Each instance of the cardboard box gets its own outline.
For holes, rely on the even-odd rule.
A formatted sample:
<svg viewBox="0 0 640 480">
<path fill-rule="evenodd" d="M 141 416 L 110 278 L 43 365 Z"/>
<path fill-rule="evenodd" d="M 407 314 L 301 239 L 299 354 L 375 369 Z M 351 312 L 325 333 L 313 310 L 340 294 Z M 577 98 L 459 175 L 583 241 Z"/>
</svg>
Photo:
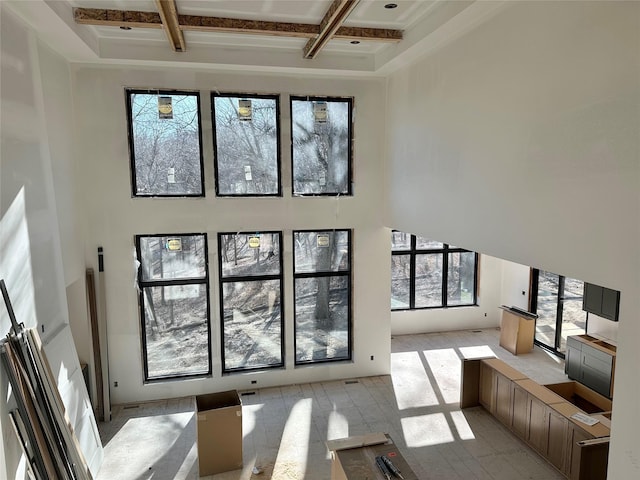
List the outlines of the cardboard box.
<svg viewBox="0 0 640 480">
<path fill-rule="evenodd" d="M 354 480 L 373 479 L 386 480 L 386 478 L 378 468 L 375 459 L 378 455 L 387 455 L 406 480 L 419 480 L 406 462 L 389 436 L 384 433 L 373 433 L 367 435 L 357 436 L 328 441 L 327 446 L 331 453 L 332 459 L 332 465 L 331 480 Z"/>
<path fill-rule="evenodd" d="M 242 408 L 240 399 L 236 390 L 222 392 L 196 396 L 196 412 L 197 420 L 196 424 L 199 471 L 199 476 L 205 476 L 242 468 L 243 464 L 242 455 Z"/>
</svg>

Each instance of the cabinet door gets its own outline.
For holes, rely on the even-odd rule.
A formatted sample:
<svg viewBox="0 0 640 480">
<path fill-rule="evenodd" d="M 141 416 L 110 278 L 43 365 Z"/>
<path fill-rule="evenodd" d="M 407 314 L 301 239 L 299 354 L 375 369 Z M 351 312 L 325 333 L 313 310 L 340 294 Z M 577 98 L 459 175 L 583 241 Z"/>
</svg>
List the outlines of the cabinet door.
<svg viewBox="0 0 640 480">
<path fill-rule="evenodd" d="M 527 416 L 528 394 L 524 389 L 520 387 L 517 383 L 513 382 L 513 394 L 512 423 L 512 428 L 515 434 L 524 439 L 526 438 L 527 422 Z"/>
<path fill-rule="evenodd" d="M 566 454 L 567 448 L 569 429 L 569 423 L 568 419 L 550 408 L 549 413 L 549 429 L 547 453 L 547 459 L 557 468 L 563 473 L 567 473 L 567 458 Z"/>
<path fill-rule="evenodd" d="M 620 292 L 618 291 L 606 288 L 603 288 L 601 316 L 610 320 L 618 321 L 619 300 Z"/>
<path fill-rule="evenodd" d="M 548 407 L 541 401 L 531 395 L 528 395 L 528 416 L 527 435 L 526 440 L 531 446 L 544 456 L 546 456 L 548 443 L 548 430 L 549 422 L 548 418 L 549 414 Z"/>
<path fill-rule="evenodd" d="M 569 428 L 567 446 L 567 476 L 572 480 L 578 480 L 580 477 L 580 470 L 581 458 L 580 460 L 581 451 L 577 444 L 579 442 L 593 438 L 593 437 L 581 429 L 570 423 Z"/>
<path fill-rule="evenodd" d="M 495 370 L 483 362 L 481 362 L 480 373 L 480 384 L 479 401 L 488 411 L 494 414 L 495 410 L 494 401 L 494 397 L 495 393 L 494 388 Z"/>
<path fill-rule="evenodd" d="M 581 381 L 582 380 L 581 369 L 581 351 L 579 348 L 575 348 L 568 340 L 565 361 L 565 372 L 570 379 Z"/>
<path fill-rule="evenodd" d="M 582 356 L 582 383 L 606 397 L 610 397 L 610 392 L 613 362 L 613 357 L 608 354 L 588 345 L 583 345 L 581 352 Z"/>
<path fill-rule="evenodd" d="M 602 305 L 603 287 L 587 283 L 584 283 L 583 310 L 593 313 L 597 315 L 601 315 Z"/>
<path fill-rule="evenodd" d="M 496 385 L 495 408 L 495 417 L 505 425 L 509 427 L 511 426 L 512 401 L 512 396 L 513 382 L 501 374 L 496 372 Z"/>
</svg>

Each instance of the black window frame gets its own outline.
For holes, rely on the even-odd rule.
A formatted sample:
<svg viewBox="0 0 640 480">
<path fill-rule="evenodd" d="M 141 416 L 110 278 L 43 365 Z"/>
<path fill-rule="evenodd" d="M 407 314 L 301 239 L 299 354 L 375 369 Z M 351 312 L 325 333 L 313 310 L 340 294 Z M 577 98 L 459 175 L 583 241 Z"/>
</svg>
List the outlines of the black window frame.
<svg viewBox="0 0 640 480">
<path fill-rule="evenodd" d="M 216 197 L 227 198 L 247 198 L 282 197 L 282 156 L 281 135 L 280 94 L 266 94 L 239 92 L 219 92 L 214 91 L 210 92 L 212 128 L 213 155 L 215 190 Z M 219 190 L 219 171 L 217 156 L 217 135 L 215 113 L 215 97 L 226 98 L 267 99 L 275 100 L 276 112 L 276 122 L 277 162 L 277 182 L 278 184 L 277 193 L 263 194 L 221 194 Z"/>
<path fill-rule="evenodd" d="M 129 156 L 131 191 L 132 198 L 201 198 L 205 197 L 205 184 L 204 157 L 202 135 L 202 113 L 200 91 L 188 90 L 162 89 L 149 89 L 125 88 L 125 93 L 127 124 Z M 166 95 L 176 95 L 195 96 L 197 102 L 198 116 L 198 131 L 199 153 L 201 193 L 187 194 L 182 193 L 178 194 L 141 194 L 137 192 L 136 161 L 135 154 L 132 109 L 131 98 L 133 94 Z"/>
<path fill-rule="evenodd" d="M 291 155 L 291 192 L 294 197 L 325 197 L 348 196 L 353 196 L 353 188 L 354 136 L 354 113 L 354 97 L 324 96 L 312 96 L 290 95 L 289 99 L 290 117 L 290 133 Z M 293 129 L 293 101 L 304 101 L 345 102 L 349 104 L 348 113 L 348 139 L 349 143 L 348 152 L 347 181 L 347 192 L 303 193 L 299 193 L 295 191 L 295 173 L 294 152 Z"/>
<path fill-rule="evenodd" d="M 351 362 L 353 359 L 353 274 L 353 238 L 352 229 L 304 229 L 304 230 L 292 230 L 292 238 L 294 246 L 293 257 L 293 264 L 294 328 L 293 336 L 294 338 L 294 364 L 296 367 L 340 362 Z M 322 278 L 324 277 L 347 277 L 348 299 L 349 299 L 347 311 L 348 328 L 347 329 L 348 339 L 347 343 L 348 347 L 348 357 L 326 359 L 314 361 L 297 361 L 297 334 L 296 327 L 297 313 L 296 290 L 295 284 L 297 279 L 314 278 Z M 319 234 L 326 233 L 347 232 L 347 237 L 349 249 L 349 270 L 345 270 L 314 272 L 296 272 L 295 249 L 295 237 L 297 233 L 311 233 L 313 232 Z"/>
<path fill-rule="evenodd" d="M 218 244 L 219 289 L 220 329 L 220 350 L 221 366 L 223 375 L 266 370 L 281 369 L 285 367 L 285 304 L 283 250 L 284 252 L 283 237 L 282 231 L 240 231 L 238 232 L 218 232 L 217 236 Z M 225 362 L 224 293 L 223 289 L 225 283 L 256 281 L 263 280 L 280 280 L 280 300 L 281 310 L 280 314 L 281 354 L 281 362 L 277 364 L 259 366 L 244 368 L 225 368 Z M 222 251 L 221 247 L 222 243 L 222 236 L 229 235 L 253 235 L 251 234 L 264 235 L 269 235 L 276 234 L 279 236 L 280 248 L 280 257 L 279 259 L 280 271 L 279 275 L 274 274 L 260 275 L 247 275 L 223 276 L 223 270 Z"/>
<path fill-rule="evenodd" d="M 400 250 L 391 250 L 391 256 L 409 256 L 410 266 L 410 274 L 409 278 L 410 282 L 409 307 L 397 308 L 390 307 L 392 312 L 401 311 L 438 309 L 466 307 L 478 306 L 479 253 L 473 251 L 457 247 L 453 247 L 446 243 L 438 242 L 443 244 L 441 248 L 417 248 L 417 236 L 412 234 L 406 234 L 411 236 L 410 249 Z M 416 277 L 416 256 L 427 254 L 435 254 L 442 255 L 442 282 L 441 305 L 420 307 L 415 307 Z M 448 289 L 449 253 L 474 253 L 474 279 L 473 302 L 465 304 L 448 305 Z M 395 230 L 392 232 L 402 232 Z"/>
<path fill-rule="evenodd" d="M 175 233 L 135 234 L 135 245 L 137 258 L 140 263 L 137 274 L 137 280 L 139 289 L 138 301 L 141 331 L 141 337 L 143 361 L 144 383 L 148 384 L 161 382 L 169 380 L 176 380 L 211 377 L 213 369 L 212 346 L 211 316 L 210 281 L 208 255 L 208 241 L 207 234 L 203 232 L 193 233 Z M 145 311 L 144 294 L 144 289 L 148 287 L 156 287 L 190 285 L 205 285 L 206 301 L 207 331 L 208 335 L 207 344 L 208 368 L 206 373 L 179 375 L 171 375 L 149 378 L 147 356 Z M 184 278 L 169 280 L 165 279 L 155 280 L 144 280 L 143 275 L 142 260 L 140 240 L 144 238 L 159 237 L 192 237 L 195 236 L 202 236 L 204 241 L 204 254 L 205 278 Z"/>
</svg>

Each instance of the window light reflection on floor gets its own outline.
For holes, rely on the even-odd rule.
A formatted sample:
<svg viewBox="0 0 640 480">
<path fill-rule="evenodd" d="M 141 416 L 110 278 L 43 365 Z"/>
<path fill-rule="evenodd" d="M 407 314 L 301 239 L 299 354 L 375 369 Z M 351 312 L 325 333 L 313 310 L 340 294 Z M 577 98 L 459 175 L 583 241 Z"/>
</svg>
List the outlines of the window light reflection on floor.
<svg viewBox="0 0 640 480">
<path fill-rule="evenodd" d="M 476 438 L 462 411 L 451 411 L 450 414 L 453 422 L 457 431 L 458 437 L 462 440 L 472 440 Z"/>
<path fill-rule="evenodd" d="M 403 410 L 421 407 L 434 406 L 439 404 L 438 400 L 427 374 L 423 363 L 419 353 L 415 351 L 411 352 L 399 352 L 391 354 L 391 371 L 398 409 Z"/>
<path fill-rule="evenodd" d="M 438 393 L 441 395 L 443 403 L 448 404 L 458 403 L 460 398 L 460 362 L 457 352 L 452 348 L 442 349 L 427 350 L 423 351 L 430 373 L 432 374 L 437 385 Z"/>
<path fill-rule="evenodd" d="M 292 408 L 285 425 L 273 471 L 273 478 L 304 478 L 307 465 L 310 436 L 311 419 L 313 400 L 309 398 L 298 400 Z"/>
<path fill-rule="evenodd" d="M 454 438 L 444 413 L 433 414 L 402 418 L 401 421 L 404 439 L 408 448 L 416 448 L 436 445 L 453 442 Z"/>
</svg>

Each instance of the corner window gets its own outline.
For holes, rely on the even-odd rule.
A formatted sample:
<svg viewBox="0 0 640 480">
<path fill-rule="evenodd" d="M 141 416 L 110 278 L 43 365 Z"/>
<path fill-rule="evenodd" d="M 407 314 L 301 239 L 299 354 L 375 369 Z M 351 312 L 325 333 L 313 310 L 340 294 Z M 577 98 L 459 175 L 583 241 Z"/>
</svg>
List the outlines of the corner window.
<svg viewBox="0 0 640 480">
<path fill-rule="evenodd" d="M 178 234 L 174 235 L 136 235 L 137 257 L 140 263 L 138 273 L 139 297 L 145 381 L 179 377 L 201 376 L 211 374 L 209 307 L 209 285 L 206 234 Z"/>
<path fill-rule="evenodd" d="M 229 94 L 211 93 L 213 122 L 216 183 L 216 195 L 221 196 L 281 196 L 280 167 L 279 97 L 274 95 Z"/>
<path fill-rule="evenodd" d="M 283 281 L 282 268 L 281 232 L 262 232 L 258 233 L 220 233 L 218 237 L 220 274 L 223 366 L 223 373 L 272 367 L 280 367 L 284 366 L 283 337 L 282 288 Z"/>
<path fill-rule="evenodd" d="M 353 100 L 348 98 L 298 97 L 291 96 L 291 105 L 292 155 L 293 195 L 351 195 L 352 143 L 352 116 Z"/>
<path fill-rule="evenodd" d="M 400 310 L 430 308 L 438 308 L 477 305 L 477 294 L 476 290 L 478 266 L 478 257 L 477 253 L 457 247 L 398 231 L 392 231 L 392 277 L 391 310 Z"/>
<path fill-rule="evenodd" d="M 183 197 L 204 195 L 203 161 L 201 145 L 200 94 L 191 92 L 135 90 L 127 89 L 126 93 L 132 185 L 132 193 L 133 197 L 178 196 Z"/>
<path fill-rule="evenodd" d="M 296 365 L 322 362 L 351 359 L 351 230 L 331 230 L 329 231 L 297 231 L 293 233 L 294 244 L 295 344 L 295 361 Z"/>
</svg>

